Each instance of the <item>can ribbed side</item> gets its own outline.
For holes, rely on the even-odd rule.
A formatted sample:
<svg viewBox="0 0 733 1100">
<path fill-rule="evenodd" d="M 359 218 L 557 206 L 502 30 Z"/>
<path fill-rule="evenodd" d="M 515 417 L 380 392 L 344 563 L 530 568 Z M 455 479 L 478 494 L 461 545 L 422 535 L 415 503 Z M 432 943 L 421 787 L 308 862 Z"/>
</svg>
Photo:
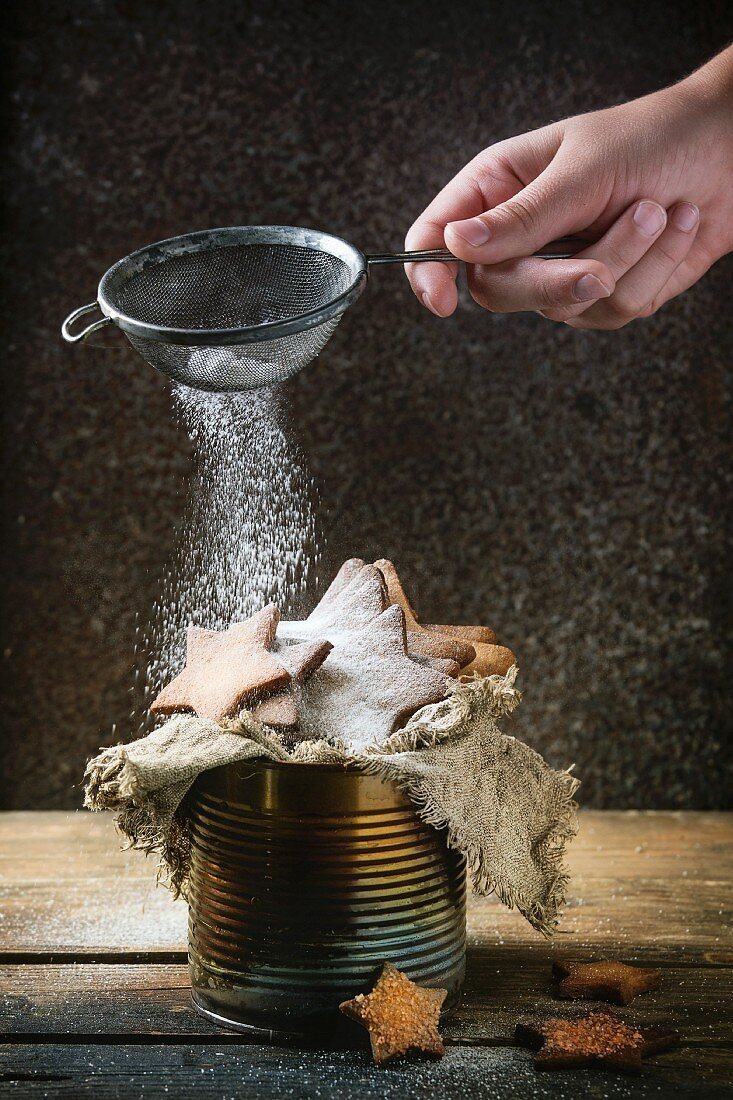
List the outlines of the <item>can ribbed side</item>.
<svg viewBox="0 0 733 1100">
<path fill-rule="evenodd" d="M 396 789 L 375 777 L 331 767 L 259 764 L 218 769 L 200 778 L 193 796 L 189 939 L 194 996 L 200 1006 L 226 1020 L 288 1031 L 334 1010 L 340 1001 L 368 988 L 376 970 L 387 958 L 421 984 L 448 988 L 450 1004 L 456 1001 L 465 968 L 465 863 L 459 853 L 448 850 L 443 835 L 419 820 L 410 804 Z"/>
</svg>

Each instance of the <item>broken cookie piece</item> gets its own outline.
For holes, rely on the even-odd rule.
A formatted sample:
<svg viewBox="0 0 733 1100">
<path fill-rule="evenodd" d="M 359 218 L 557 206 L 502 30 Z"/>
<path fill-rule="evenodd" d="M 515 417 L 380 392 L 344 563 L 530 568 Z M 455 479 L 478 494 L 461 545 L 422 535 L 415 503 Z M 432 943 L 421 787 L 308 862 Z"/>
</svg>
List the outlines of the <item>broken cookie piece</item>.
<svg viewBox="0 0 733 1100">
<path fill-rule="evenodd" d="M 448 990 L 424 988 L 413 982 L 390 962 L 385 962 L 372 992 L 358 996 L 339 1005 L 341 1012 L 368 1030 L 374 1062 L 381 1067 L 394 1058 L 410 1053 L 418 1053 L 435 1058 L 443 1057 L 445 1050 L 438 1028 L 440 1012 Z"/>
<path fill-rule="evenodd" d="M 515 1030 L 516 1042 L 537 1050 L 534 1064 L 536 1068 L 545 1070 L 582 1068 L 594 1065 L 623 1072 L 640 1073 L 643 1058 L 671 1049 L 678 1043 L 678 1035 L 673 1031 L 629 1026 L 609 1009 L 597 1009 L 577 1019 L 548 1018 L 535 1023 L 520 1023 Z"/>
</svg>

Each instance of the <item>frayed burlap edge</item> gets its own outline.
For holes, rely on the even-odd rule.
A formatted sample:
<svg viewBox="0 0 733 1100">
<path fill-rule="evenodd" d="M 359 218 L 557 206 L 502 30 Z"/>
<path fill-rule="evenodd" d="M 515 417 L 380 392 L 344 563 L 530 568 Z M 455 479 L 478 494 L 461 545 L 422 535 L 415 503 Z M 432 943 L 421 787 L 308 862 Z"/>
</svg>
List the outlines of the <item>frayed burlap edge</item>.
<svg viewBox="0 0 733 1100">
<path fill-rule="evenodd" d="M 518 674 L 518 666 L 512 665 L 505 675 L 492 675 L 484 678 L 475 672 L 471 677 L 448 682 L 445 699 L 422 708 L 411 717 L 403 728 L 396 731 L 381 746 L 373 745 L 367 749 L 367 753 L 383 755 L 434 747 L 457 733 L 469 720 L 477 702 L 483 702 L 492 718 L 498 720 L 512 713 L 521 703 L 521 693 L 514 687 Z"/>
<path fill-rule="evenodd" d="M 555 830 L 544 840 L 544 862 L 553 872 L 550 888 L 542 899 L 531 899 L 519 888 L 498 878 L 484 849 L 471 840 L 429 801 L 420 783 L 409 777 L 401 777 L 377 759 L 373 758 L 362 765 L 362 770 L 391 782 L 409 799 L 422 821 L 438 830 L 444 831 L 447 845 L 463 854 L 474 892 L 481 896 L 495 895 L 508 909 L 516 909 L 536 929 L 548 938 L 553 934 L 565 903 L 570 876 L 565 866 L 566 843 L 577 833 L 577 803 L 573 798 L 581 782 L 568 772 L 560 773 L 564 789 L 562 807 Z"/>
<path fill-rule="evenodd" d="M 125 839 L 123 850 L 136 850 L 148 855 L 154 853 L 160 856 L 156 882 L 169 888 L 175 898 L 187 896 L 191 843 L 191 826 L 186 796 L 203 767 L 168 788 L 162 800 L 160 788 L 149 789 L 149 773 L 132 758 L 136 746 L 149 741 L 176 723 L 185 729 L 186 723 L 194 723 L 208 733 L 213 741 L 226 742 L 228 734 L 232 749 L 228 754 L 229 761 L 260 757 L 286 762 L 292 759 L 278 732 L 260 724 L 249 712 L 243 710 L 237 718 L 225 720 L 221 725 L 189 715 L 177 715 L 142 741 L 102 749 L 99 755 L 88 762 L 84 776 L 85 792 L 84 807 L 93 811 L 112 811 L 115 815 L 115 826 Z M 223 756 L 211 766 L 219 766 L 227 761 Z"/>
<path fill-rule="evenodd" d="M 542 899 L 530 897 L 520 888 L 498 876 L 488 853 L 431 801 L 419 779 L 403 774 L 379 757 L 434 747 L 454 736 L 467 724 L 477 703 L 482 700 L 495 720 L 512 713 L 519 705 L 522 694 L 514 687 L 519 670 L 514 664 L 504 676 L 474 677 L 451 684 L 445 700 L 424 708 L 415 715 L 379 749 L 373 748 L 361 765 L 362 769 L 392 783 L 412 802 L 419 817 L 427 824 L 445 833 L 446 843 L 463 854 L 475 894 L 484 896 L 494 894 L 506 907 L 519 911 L 531 925 L 547 937 L 553 934 L 565 901 L 570 878 L 565 865 L 565 854 L 568 841 L 577 834 L 577 803 L 574 797 L 581 783 L 571 772 L 552 769 L 538 753 L 514 738 L 499 734 L 507 744 L 519 744 L 533 764 L 559 787 L 559 801 L 555 825 L 538 846 L 537 857 L 548 872 L 548 887 Z"/>
</svg>

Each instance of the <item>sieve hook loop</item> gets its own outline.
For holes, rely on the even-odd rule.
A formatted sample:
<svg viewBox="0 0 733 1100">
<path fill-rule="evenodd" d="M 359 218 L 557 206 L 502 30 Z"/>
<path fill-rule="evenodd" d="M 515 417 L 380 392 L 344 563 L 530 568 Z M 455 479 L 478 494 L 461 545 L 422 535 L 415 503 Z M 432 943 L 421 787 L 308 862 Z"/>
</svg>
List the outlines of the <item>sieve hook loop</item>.
<svg viewBox="0 0 733 1100">
<path fill-rule="evenodd" d="M 97 301 L 73 310 L 62 324 L 62 335 L 65 341 L 72 344 L 85 340 L 88 336 L 109 324 L 113 323 L 109 317 L 105 316 L 89 325 L 76 335 L 71 332 L 71 326 L 81 317 L 91 313 L 100 308 Z"/>
</svg>

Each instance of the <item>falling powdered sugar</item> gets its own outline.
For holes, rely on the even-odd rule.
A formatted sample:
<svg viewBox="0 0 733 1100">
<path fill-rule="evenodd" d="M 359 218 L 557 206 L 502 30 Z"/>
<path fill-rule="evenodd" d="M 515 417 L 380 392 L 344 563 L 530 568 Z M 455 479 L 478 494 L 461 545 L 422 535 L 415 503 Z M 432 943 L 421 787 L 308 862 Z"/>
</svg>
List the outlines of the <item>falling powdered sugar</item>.
<svg viewBox="0 0 733 1100">
<path fill-rule="evenodd" d="M 308 588 L 317 583 L 316 569 L 319 557 L 316 519 L 312 501 L 314 488 L 295 444 L 285 428 L 285 408 L 276 388 L 247 393 L 211 394 L 176 385 L 172 394 L 176 411 L 193 444 L 196 469 L 174 555 L 163 576 L 147 629 L 140 632 L 136 653 L 135 715 L 142 729 L 148 726 L 147 707 L 160 690 L 184 665 L 186 627 L 191 624 L 220 630 L 245 618 L 268 603 L 275 603 L 283 615 L 301 614 Z"/>
</svg>

